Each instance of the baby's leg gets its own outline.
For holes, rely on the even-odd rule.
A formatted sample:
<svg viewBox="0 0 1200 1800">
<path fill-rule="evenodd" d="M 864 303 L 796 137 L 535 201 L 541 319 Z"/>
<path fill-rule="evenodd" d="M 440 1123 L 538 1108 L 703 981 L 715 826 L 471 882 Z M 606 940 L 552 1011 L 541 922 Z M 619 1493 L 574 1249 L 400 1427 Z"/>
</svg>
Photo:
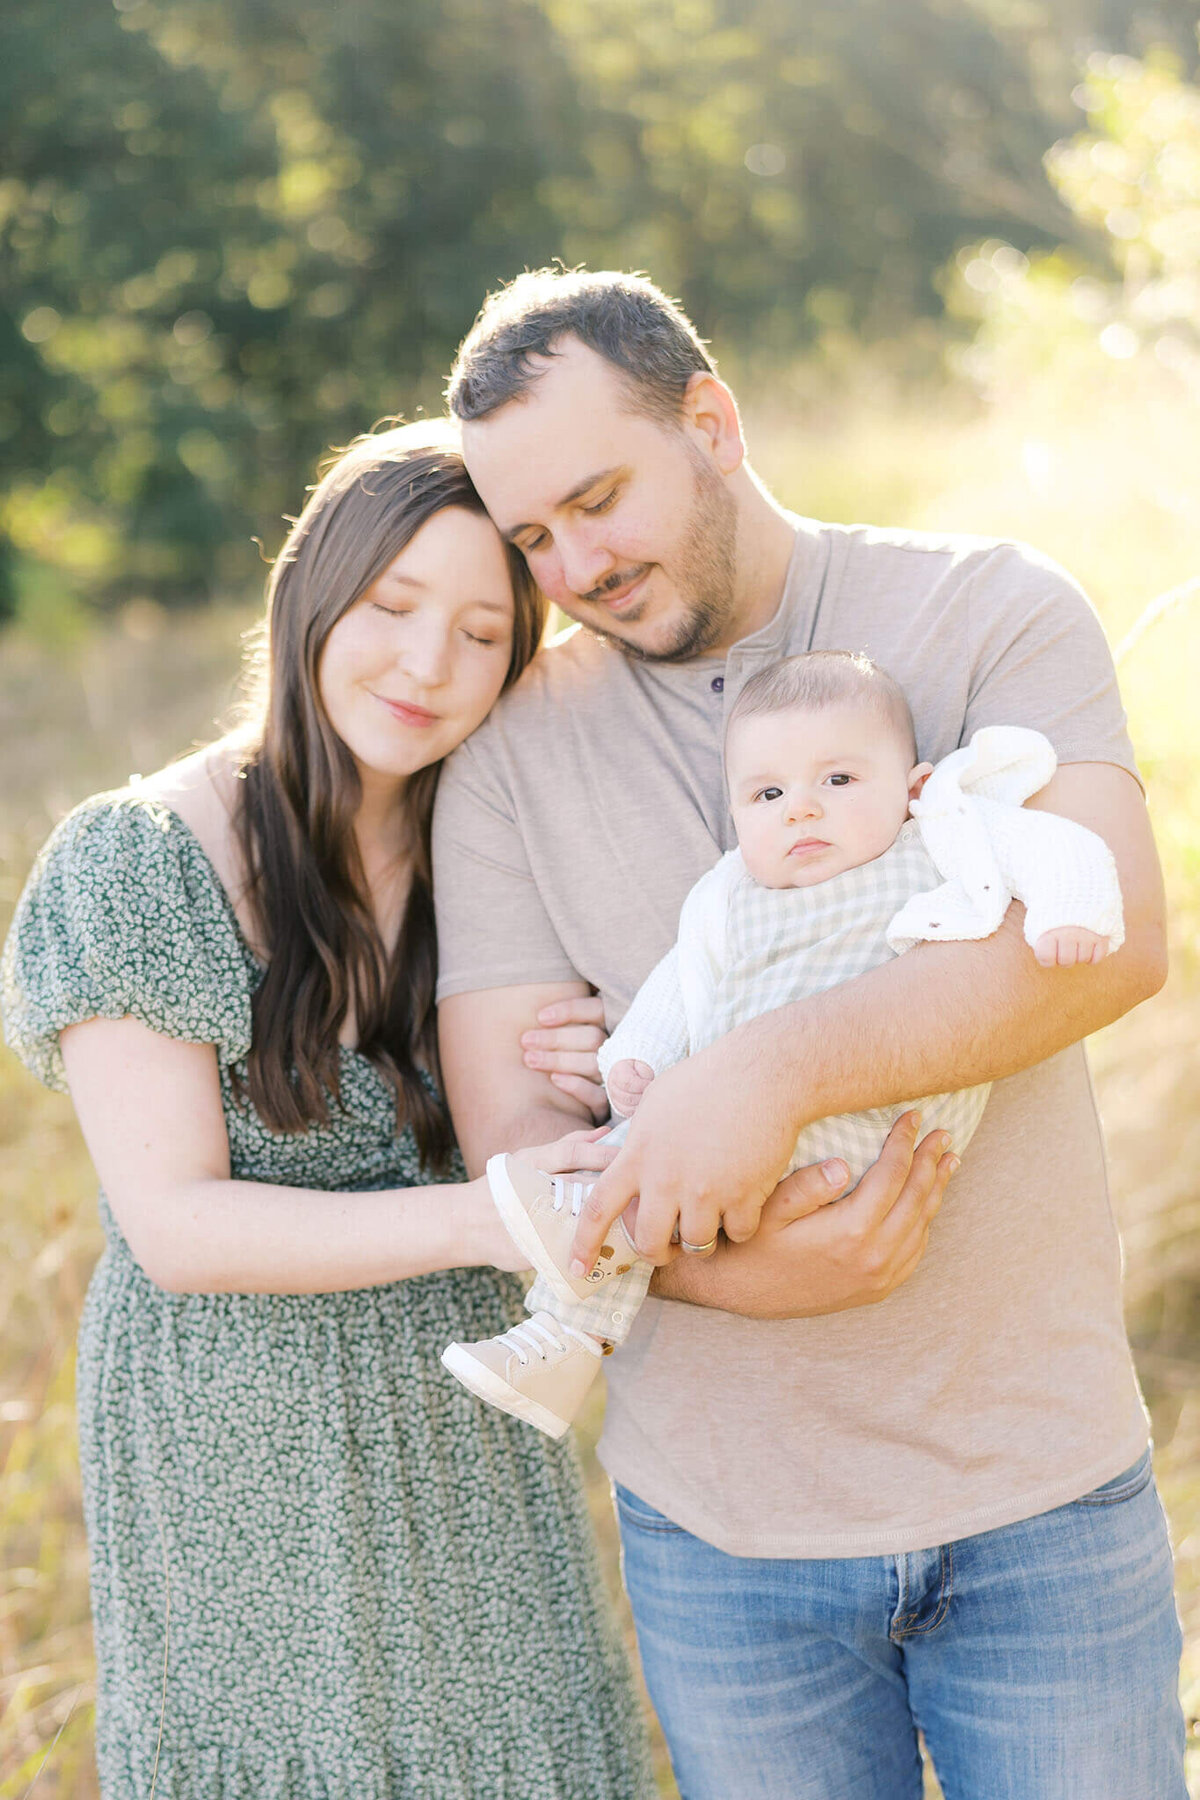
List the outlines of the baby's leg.
<svg viewBox="0 0 1200 1800">
<path fill-rule="evenodd" d="M 474 1343 L 452 1343 L 443 1354 L 442 1362 L 474 1395 L 557 1438 L 563 1435 L 580 1412 L 604 1356 L 627 1337 L 647 1289 L 654 1265 L 639 1260 L 624 1274 L 610 1278 L 594 1296 L 565 1305 L 539 1276 L 525 1299 L 530 1318 L 495 1337 Z"/>
<path fill-rule="evenodd" d="M 646 1294 L 653 1271 L 653 1264 L 638 1259 L 625 1274 L 613 1276 L 592 1296 L 569 1305 L 558 1299 L 540 1277 L 535 1280 L 526 1297 L 526 1308 L 532 1313 L 551 1309 L 559 1321 L 602 1345 L 617 1347 L 627 1339 Z"/>
<path fill-rule="evenodd" d="M 440 1361 L 477 1397 L 557 1438 L 563 1436 L 578 1414 L 598 1372 L 604 1352 L 603 1344 L 558 1319 L 549 1311 L 537 1311 L 529 1319 L 492 1338 L 470 1343 L 450 1343 Z"/>
</svg>

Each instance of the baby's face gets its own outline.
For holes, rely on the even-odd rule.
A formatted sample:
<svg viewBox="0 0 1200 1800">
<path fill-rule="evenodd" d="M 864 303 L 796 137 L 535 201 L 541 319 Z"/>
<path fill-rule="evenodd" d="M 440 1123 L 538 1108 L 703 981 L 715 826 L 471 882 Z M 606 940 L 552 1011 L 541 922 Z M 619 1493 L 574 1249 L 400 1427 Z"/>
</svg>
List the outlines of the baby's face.
<svg viewBox="0 0 1200 1800">
<path fill-rule="evenodd" d="M 930 765 L 909 766 L 908 747 L 875 711 L 849 703 L 816 711 L 794 710 L 750 716 L 734 725 L 727 744 L 727 766 L 732 812 L 743 860 L 755 880 L 769 888 L 803 888 L 875 859 L 890 847 L 908 814 L 909 800 L 919 791 Z"/>
</svg>

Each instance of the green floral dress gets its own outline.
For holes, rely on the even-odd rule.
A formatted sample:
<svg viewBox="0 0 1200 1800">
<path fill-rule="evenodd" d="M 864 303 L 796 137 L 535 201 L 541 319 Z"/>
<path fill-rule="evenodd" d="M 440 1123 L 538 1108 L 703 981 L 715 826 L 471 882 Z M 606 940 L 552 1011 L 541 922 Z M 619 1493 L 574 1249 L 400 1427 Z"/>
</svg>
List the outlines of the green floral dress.
<svg viewBox="0 0 1200 1800">
<path fill-rule="evenodd" d="M 79 1336 L 78 1407 L 99 1676 L 97 1757 L 107 1800 L 149 1800 L 174 1800 L 636 1800 L 653 1793 L 636 1698 L 603 1594 L 573 1452 L 470 1398 L 438 1363 L 446 1341 L 492 1334 L 522 1316 L 519 1284 L 493 1270 L 455 1270 L 354 1292 L 302 1296 L 176 1295 L 158 1289 L 136 1264 L 102 1196 L 107 1245 L 91 1284 Z M 235 1072 L 245 1068 L 257 967 L 207 855 L 177 815 L 131 792 L 86 801 L 55 830 L 30 878 L 4 952 L 3 999 L 8 1040 L 43 1082 L 64 1087 L 58 1033 L 74 1021 L 131 1015 L 168 1038 L 216 1044 L 234 1178 L 338 1190 L 411 1186 L 425 1181 L 409 1131 L 397 1135 L 393 1089 L 362 1056 L 343 1052 L 341 1107 L 328 1127 L 277 1137 L 235 1096 Z"/>
</svg>

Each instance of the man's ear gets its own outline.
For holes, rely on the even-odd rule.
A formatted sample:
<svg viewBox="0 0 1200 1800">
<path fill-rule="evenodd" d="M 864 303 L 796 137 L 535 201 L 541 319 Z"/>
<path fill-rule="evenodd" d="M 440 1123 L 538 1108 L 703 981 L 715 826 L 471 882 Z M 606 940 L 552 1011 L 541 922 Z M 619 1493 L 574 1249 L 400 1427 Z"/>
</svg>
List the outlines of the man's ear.
<svg viewBox="0 0 1200 1800">
<path fill-rule="evenodd" d="M 702 449 L 710 455 L 721 474 L 731 475 L 740 467 L 745 457 L 745 445 L 736 402 L 730 390 L 716 375 L 700 370 L 690 377 L 684 393 L 681 411 L 684 425 L 700 436 Z"/>
<path fill-rule="evenodd" d="M 927 762 L 916 765 L 908 774 L 908 790 L 910 801 L 919 797 L 927 779 L 933 770 L 933 765 Z"/>
</svg>

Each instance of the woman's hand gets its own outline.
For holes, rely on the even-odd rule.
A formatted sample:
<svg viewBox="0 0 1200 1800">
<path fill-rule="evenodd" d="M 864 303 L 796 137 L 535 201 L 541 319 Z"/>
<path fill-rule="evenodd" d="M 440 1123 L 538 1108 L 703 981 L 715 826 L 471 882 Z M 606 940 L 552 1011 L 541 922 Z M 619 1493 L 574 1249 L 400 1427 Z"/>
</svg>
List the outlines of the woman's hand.
<svg viewBox="0 0 1200 1800">
<path fill-rule="evenodd" d="M 512 1154 L 514 1158 L 551 1175 L 569 1173 L 582 1170 L 599 1171 L 607 1167 L 618 1151 L 607 1143 L 608 1127 L 600 1127 L 590 1131 L 576 1130 L 550 1143 L 526 1148 Z M 496 1208 L 485 1175 L 468 1184 L 460 1191 L 469 1199 L 476 1225 L 473 1262 L 490 1265 L 507 1272 L 522 1272 L 529 1268 L 528 1260 L 509 1236 Z"/>
<path fill-rule="evenodd" d="M 528 1068 L 545 1071 L 555 1086 L 583 1104 L 598 1123 L 609 1118 L 609 1103 L 598 1073 L 597 1052 L 605 1040 L 603 1004 L 598 996 L 579 996 L 554 1003 L 537 1014 L 537 1027 L 521 1034 L 523 1061 Z"/>
</svg>

